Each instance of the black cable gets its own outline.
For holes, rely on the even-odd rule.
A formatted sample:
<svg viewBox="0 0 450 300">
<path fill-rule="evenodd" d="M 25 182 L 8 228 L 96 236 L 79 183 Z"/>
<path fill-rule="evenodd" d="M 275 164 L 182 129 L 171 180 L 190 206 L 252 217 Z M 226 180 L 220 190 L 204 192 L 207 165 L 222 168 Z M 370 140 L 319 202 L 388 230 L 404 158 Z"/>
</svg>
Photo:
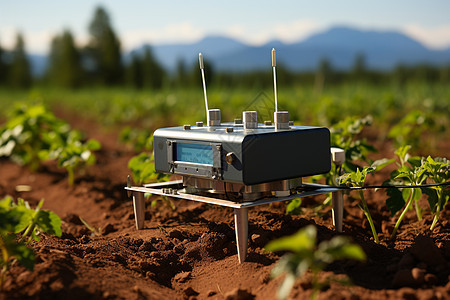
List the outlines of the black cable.
<svg viewBox="0 0 450 300">
<path fill-rule="evenodd" d="M 397 188 L 395 189 L 404 188 L 414 188 L 429 187 L 444 186 L 448 186 L 450 185 L 450 181 L 442 183 L 427 184 L 415 185 L 388 185 L 368 186 L 356 187 L 342 186 L 338 186 L 334 187 L 334 188 L 346 190 L 351 190 L 372 189 L 382 189 Z"/>
</svg>

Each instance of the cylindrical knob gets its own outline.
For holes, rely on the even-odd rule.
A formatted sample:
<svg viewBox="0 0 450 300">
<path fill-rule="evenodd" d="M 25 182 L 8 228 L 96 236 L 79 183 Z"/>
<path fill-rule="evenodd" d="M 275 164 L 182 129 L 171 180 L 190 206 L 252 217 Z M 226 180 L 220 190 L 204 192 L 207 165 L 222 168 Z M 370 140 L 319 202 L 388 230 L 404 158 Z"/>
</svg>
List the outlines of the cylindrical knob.
<svg viewBox="0 0 450 300">
<path fill-rule="evenodd" d="M 257 112 L 255 111 L 244 111 L 243 114 L 243 119 L 244 129 L 255 129 L 258 127 L 257 118 Z"/>
<path fill-rule="evenodd" d="M 232 165 L 235 160 L 235 154 L 233 152 L 229 152 L 228 154 L 227 152 L 226 159 L 227 164 Z"/>
<path fill-rule="evenodd" d="M 339 166 L 343 164 L 345 161 L 345 150 L 335 147 L 331 147 L 330 149 L 331 153 L 332 162 Z"/>
<path fill-rule="evenodd" d="M 220 109 L 209 109 L 208 112 L 208 126 L 220 126 L 221 120 L 221 113 Z"/>
<path fill-rule="evenodd" d="M 289 129 L 289 115 L 288 111 L 277 111 L 279 112 L 274 112 L 274 118 L 275 128 L 278 129 Z"/>
</svg>

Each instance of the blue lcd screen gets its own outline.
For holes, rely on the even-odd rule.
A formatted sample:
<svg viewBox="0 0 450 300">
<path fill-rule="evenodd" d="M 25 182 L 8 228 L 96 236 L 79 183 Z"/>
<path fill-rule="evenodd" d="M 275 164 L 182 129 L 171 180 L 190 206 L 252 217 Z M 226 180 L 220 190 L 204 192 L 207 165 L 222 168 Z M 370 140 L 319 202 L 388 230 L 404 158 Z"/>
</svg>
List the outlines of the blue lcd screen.
<svg viewBox="0 0 450 300">
<path fill-rule="evenodd" d="M 176 161 L 195 163 L 202 164 L 213 165 L 213 152 L 212 145 L 183 143 L 177 142 L 175 144 L 175 155 Z"/>
</svg>

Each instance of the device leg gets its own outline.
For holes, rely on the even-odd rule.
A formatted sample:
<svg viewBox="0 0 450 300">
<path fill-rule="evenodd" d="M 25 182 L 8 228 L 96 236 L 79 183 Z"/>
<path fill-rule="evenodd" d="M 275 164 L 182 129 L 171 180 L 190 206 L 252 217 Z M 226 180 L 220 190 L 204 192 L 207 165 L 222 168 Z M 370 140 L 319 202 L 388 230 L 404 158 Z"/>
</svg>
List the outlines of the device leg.
<svg viewBox="0 0 450 300">
<path fill-rule="evenodd" d="M 236 240 L 239 263 L 243 263 L 246 259 L 248 244 L 248 208 L 235 208 L 234 211 L 235 226 Z"/>
<path fill-rule="evenodd" d="M 134 192 L 133 195 L 133 199 L 134 213 L 135 217 L 136 227 L 138 230 L 143 229 L 144 225 L 145 215 L 145 200 L 144 193 L 138 192 Z"/>
<path fill-rule="evenodd" d="M 332 197 L 333 209 L 332 208 L 333 224 L 337 232 L 342 232 L 343 214 L 343 192 L 341 191 L 336 191 L 332 193 Z"/>
</svg>

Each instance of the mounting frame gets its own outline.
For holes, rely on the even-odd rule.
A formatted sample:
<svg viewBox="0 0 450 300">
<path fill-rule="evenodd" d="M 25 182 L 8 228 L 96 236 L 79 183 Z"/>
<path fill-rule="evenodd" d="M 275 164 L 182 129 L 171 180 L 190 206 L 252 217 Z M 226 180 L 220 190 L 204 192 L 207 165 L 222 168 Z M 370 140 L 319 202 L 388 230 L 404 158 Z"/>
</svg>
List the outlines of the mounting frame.
<svg viewBox="0 0 450 300">
<path fill-rule="evenodd" d="M 144 228 L 145 214 L 145 199 L 144 194 L 148 193 L 175 198 L 200 202 L 234 208 L 234 216 L 236 239 L 238 258 L 240 263 L 244 262 L 247 254 L 248 244 L 248 209 L 256 206 L 295 199 L 305 197 L 319 195 L 331 192 L 333 201 L 333 224 L 338 232 L 342 232 L 343 204 L 342 189 L 332 186 L 317 184 L 302 184 L 299 188 L 297 192 L 288 196 L 280 197 L 265 198 L 252 201 L 238 202 L 193 194 L 182 193 L 184 181 L 180 180 L 149 184 L 142 186 L 131 186 L 129 182 L 126 189 L 130 198 L 132 195 L 135 216 L 136 228 L 139 230 Z"/>
</svg>

